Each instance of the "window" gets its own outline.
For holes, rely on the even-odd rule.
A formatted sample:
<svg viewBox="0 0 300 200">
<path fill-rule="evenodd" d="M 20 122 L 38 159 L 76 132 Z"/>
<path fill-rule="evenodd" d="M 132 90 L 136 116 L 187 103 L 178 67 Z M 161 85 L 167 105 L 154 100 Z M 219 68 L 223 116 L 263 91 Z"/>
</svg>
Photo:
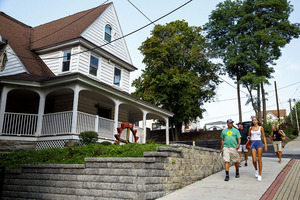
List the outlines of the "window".
<svg viewBox="0 0 300 200">
<path fill-rule="evenodd" d="M 114 74 L 114 85 L 120 86 L 121 76 L 121 70 L 115 67 Z"/>
<path fill-rule="evenodd" d="M 98 107 L 98 116 L 109 119 L 111 119 L 111 115 L 112 117 L 111 112 L 112 114 L 111 110 L 111 109 L 100 107 Z"/>
<path fill-rule="evenodd" d="M 97 76 L 97 72 L 98 68 L 99 59 L 94 56 L 91 55 L 90 61 L 89 74 L 91 74 L 95 76 Z"/>
<path fill-rule="evenodd" d="M 105 27 L 105 38 L 104 38 L 107 42 L 111 42 L 111 30 L 112 30 L 111 26 L 107 24 Z"/>
<path fill-rule="evenodd" d="M 64 51 L 63 57 L 63 61 L 62 72 L 69 71 L 70 69 L 70 62 L 71 54 L 71 50 L 66 50 L 68 51 Z"/>
<path fill-rule="evenodd" d="M 157 123 L 152 123 L 152 130 L 161 130 L 161 125 Z"/>
</svg>

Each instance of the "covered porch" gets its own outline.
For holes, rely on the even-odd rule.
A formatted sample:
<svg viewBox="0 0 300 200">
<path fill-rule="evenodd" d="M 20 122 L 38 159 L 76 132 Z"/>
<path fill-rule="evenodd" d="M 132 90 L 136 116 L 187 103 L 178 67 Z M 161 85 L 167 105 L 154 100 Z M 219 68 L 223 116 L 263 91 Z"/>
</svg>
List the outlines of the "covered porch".
<svg viewBox="0 0 300 200">
<path fill-rule="evenodd" d="M 128 122 L 132 124 L 139 124 L 136 122 L 143 121 L 143 126 L 133 126 L 137 131 L 137 136 L 140 138 L 138 143 L 146 143 L 146 119 L 157 119 L 164 120 L 167 126 L 172 113 L 140 100 L 128 94 L 111 87 L 89 79 L 79 75 L 61 78 L 38 84 L 29 84 L 21 87 L 19 83 L 7 80 L 6 83 L 2 80 L 0 112 L 0 140 L 9 138 L 8 137 L 20 140 L 23 138 L 29 138 L 41 140 L 45 139 L 63 137 L 78 140 L 78 135 L 84 131 L 94 131 L 98 133 L 99 141 L 115 141 L 114 134 L 117 134 L 117 128 L 123 122 Z M 168 136 L 165 144 L 169 144 Z M 165 135 L 169 136 L 168 128 Z M 126 138 L 125 134 L 120 137 Z"/>
</svg>

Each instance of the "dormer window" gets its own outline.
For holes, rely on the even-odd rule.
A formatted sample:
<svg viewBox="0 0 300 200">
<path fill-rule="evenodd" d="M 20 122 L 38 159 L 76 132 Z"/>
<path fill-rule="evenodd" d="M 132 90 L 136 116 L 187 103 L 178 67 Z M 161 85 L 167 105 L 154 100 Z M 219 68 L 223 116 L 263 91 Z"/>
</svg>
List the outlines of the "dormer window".
<svg viewBox="0 0 300 200">
<path fill-rule="evenodd" d="M 111 30 L 112 30 L 111 26 L 107 24 L 105 27 L 105 36 L 104 37 L 106 38 L 104 38 L 107 42 L 111 42 Z"/>
<path fill-rule="evenodd" d="M 67 50 L 66 52 L 65 50 L 63 54 L 64 58 L 63 56 L 63 61 L 62 72 L 69 71 L 70 69 L 70 64 L 71 54 L 71 50 Z"/>
<path fill-rule="evenodd" d="M 99 60 L 98 58 L 92 55 L 91 54 L 90 63 L 89 74 L 91 74 L 95 76 L 97 76 L 97 73 Z"/>
<path fill-rule="evenodd" d="M 114 85 L 120 86 L 121 76 L 121 70 L 119 68 L 115 67 L 114 72 Z"/>
</svg>

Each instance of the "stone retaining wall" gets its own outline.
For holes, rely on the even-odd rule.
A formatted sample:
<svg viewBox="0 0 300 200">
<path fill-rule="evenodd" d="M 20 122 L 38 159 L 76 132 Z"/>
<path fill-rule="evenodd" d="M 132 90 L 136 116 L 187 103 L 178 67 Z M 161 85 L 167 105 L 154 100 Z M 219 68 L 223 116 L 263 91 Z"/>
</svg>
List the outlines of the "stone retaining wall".
<svg viewBox="0 0 300 200">
<path fill-rule="evenodd" d="M 21 170 L 6 170 L 4 183 L 3 200 L 14 199 L 61 199 L 65 200 L 98 199 L 104 200 L 109 199 L 154 199 L 158 198 L 219 171 L 223 169 L 223 160 L 219 155 L 219 151 L 212 149 L 203 148 L 180 144 L 174 144 L 169 147 L 160 147 L 158 152 L 145 152 L 143 158 L 85 158 L 86 164 L 68 164 L 29 165 L 22 165 Z"/>
</svg>

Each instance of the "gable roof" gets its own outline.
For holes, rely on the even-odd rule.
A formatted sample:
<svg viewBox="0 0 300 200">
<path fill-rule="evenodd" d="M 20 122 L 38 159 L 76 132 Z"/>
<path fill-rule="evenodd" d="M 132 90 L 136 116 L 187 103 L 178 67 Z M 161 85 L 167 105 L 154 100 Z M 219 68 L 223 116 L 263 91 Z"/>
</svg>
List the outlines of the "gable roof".
<svg viewBox="0 0 300 200">
<path fill-rule="evenodd" d="M 8 43 L 12 48 L 17 55 L 22 56 L 18 58 L 23 62 L 29 72 L 30 73 L 24 76 L 41 77 L 47 77 L 56 76 L 52 72 L 40 58 L 34 52 L 30 51 L 29 43 L 30 39 L 30 33 L 33 28 L 11 17 L 0 11 L 0 34 L 3 38 L 7 40 Z"/>
<path fill-rule="evenodd" d="M 42 25 L 34 27 L 32 34 L 31 43 L 31 50 L 34 50 L 51 45 L 54 45 L 66 41 L 77 38 L 79 38 L 81 33 L 101 15 L 106 8 L 113 3 L 109 3 L 84 11 L 62 18 Z"/>
<path fill-rule="evenodd" d="M 266 113 L 269 114 L 267 113 L 271 113 L 274 114 L 277 118 L 278 113 L 277 110 L 267 110 Z M 282 116 L 286 116 L 286 109 L 283 109 L 279 110 L 279 115 Z"/>
</svg>

